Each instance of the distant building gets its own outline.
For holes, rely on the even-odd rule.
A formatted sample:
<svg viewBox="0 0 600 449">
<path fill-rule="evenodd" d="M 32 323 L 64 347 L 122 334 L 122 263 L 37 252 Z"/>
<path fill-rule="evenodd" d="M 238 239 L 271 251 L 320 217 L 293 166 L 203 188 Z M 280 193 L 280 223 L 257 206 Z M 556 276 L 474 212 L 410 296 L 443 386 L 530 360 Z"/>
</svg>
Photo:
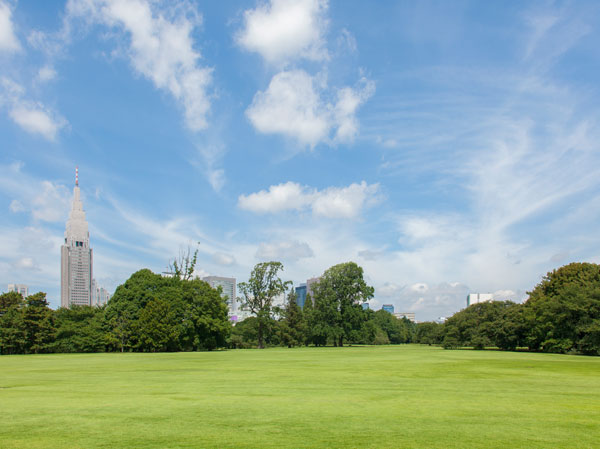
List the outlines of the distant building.
<svg viewBox="0 0 600 449">
<path fill-rule="evenodd" d="M 98 301 L 98 306 L 102 306 L 108 303 L 109 300 L 111 295 L 110 294 L 105 288 L 101 287 L 99 290 Z"/>
<path fill-rule="evenodd" d="M 24 298 L 28 297 L 29 295 L 28 290 L 28 286 L 24 284 L 8 284 L 8 292 L 16 292 L 20 294 Z"/>
<path fill-rule="evenodd" d="M 230 315 L 230 320 L 235 326 L 235 324 L 244 320 L 252 316 L 256 316 L 246 307 L 242 306 L 240 306 L 235 313 L 236 314 Z"/>
<path fill-rule="evenodd" d="M 394 313 L 394 306 L 391 304 L 383 304 L 381 309 L 392 314 Z"/>
<path fill-rule="evenodd" d="M 80 189 L 78 183 L 78 171 L 76 170 L 75 186 L 73 192 L 72 208 L 66 226 L 64 237 L 64 243 L 61 248 L 61 307 L 68 308 L 72 305 L 92 305 L 93 290 L 92 286 L 93 278 L 93 254 L 89 239 L 88 225 L 80 196 Z"/>
<path fill-rule="evenodd" d="M 493 300 L 493 294 L 489 293 L 470 293 L 467 297 L 467 307 L 471 306 L 469 305 L 485 302 L 489 302 Z"/>
<path fill-rule="evenodd" d="M 222 287 L 222 297 L 226 298 L 230 316 L 231 315 L 235 315 L 237 309 L 236 304 L 236 279 L 232 278 L 215 276 L 208 276 L 201 279 L 206 282 L 213 288 Z"/>
<path fill-rule="evenodd" d="M 370 309 L 369 303 L 365 302 L 363 303 L 362 304 L 362 309 L 365 310 L 369 310 L 369 307 Z"/>
<path fill-rule="evenodd" d="M 303 283 L 299 285 L 299 286 L 295 288 L 296 300 L 297 305 L 301 308 L 303 308 L 306 300 L 307 290 L 307 283 Z"/>
<path fill-rule="evenodd" d="M 311 278 L 307 280 L 306 284 L 307 288 L 307 295 L 310 295 L 313 304 L 314 306 L 314 299 L 313 295 L 312 286 L 316 283 L 320 281 L 321 277 L 314 277 L 316 278 Z"/>
<path fill-rule="evenodd" d="M 73 192 L 72 208 L 66 226 L 64 237 L 64 243 L 61 247 L 61 307 L 69 308 L 73 305 L 102 306 L 107 303 L 110 296 L 107 290 L 98 286 L 93 276 L 93 251 L 90 245 L 88 225 L 80 196 L 80 189 L 78 183 L 78 169 L 76 168 L 75 186 Z"/>
<path fill-rule="evenodd" d="M 399 319 L 405 318 L 409 320 L 414 323 L 416 321 L 414 312 L 399 312 L 397 313 L 393 313 L 394 316 Z"/>
<path fill-rule="evenodd" d="M 100 307 L 106 304 L 110 298 L 109 292 L 104 288 L 97 285 L 95 278 L 92 283 L 92 300 L 91 305 L 93 306 Z"/>
</svg>

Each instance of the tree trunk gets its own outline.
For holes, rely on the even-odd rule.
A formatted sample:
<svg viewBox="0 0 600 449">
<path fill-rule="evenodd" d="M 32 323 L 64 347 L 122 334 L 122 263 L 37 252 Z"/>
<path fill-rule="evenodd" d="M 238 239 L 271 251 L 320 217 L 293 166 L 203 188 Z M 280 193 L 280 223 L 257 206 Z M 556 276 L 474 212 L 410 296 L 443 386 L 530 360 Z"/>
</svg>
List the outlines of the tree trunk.
<svg viewBox="0 0 600 449">
<path fill-rule="evenodd" d="M 343 347 L 343 336 L 340 336 L 339 339 L 339 347 Z"/>
</svg>

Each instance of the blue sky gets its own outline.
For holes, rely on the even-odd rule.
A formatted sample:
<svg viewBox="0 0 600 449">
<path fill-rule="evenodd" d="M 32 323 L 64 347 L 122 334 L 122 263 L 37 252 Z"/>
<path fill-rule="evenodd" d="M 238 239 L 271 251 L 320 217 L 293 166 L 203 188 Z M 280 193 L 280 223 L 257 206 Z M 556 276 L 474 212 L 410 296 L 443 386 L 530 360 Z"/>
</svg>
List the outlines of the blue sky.
<svg viewBox="0 0 600 449">
<path fill-rule="evenodd" d="M 335 264 L 351 260 L 361 265 L 376 294 L 371 306 L 393 303 L 398 311 L 414 311 L 420 321 L 450 315 L 464 306 L 467 292 L 492 292 L 500 299 L 522 300 L 544 273 L 572 261 L 600 262 L 598 233 L 600 213 L 600 49 L 600 6 L 595 2 L 383 2 L 295 0 L 248 2 L 217 2 L 122 0 L 84 0 L 61 2 L 0 2 L 0 285 L 25 282 L 33 290 L 47 291 L 52 306 L 59 306 L 60 246 L 71 200 L 75 165 L 79 166 L 82 195 L 90 227 L 95 277 L 111 291 L 141 267 L 160 272 L 181 249 L 199 242 L 198 274 L 226 275 L 245 281 L 256 262 L 279 259 L 285 266 L 283 277 L 297 284 Z"/>
</svg>

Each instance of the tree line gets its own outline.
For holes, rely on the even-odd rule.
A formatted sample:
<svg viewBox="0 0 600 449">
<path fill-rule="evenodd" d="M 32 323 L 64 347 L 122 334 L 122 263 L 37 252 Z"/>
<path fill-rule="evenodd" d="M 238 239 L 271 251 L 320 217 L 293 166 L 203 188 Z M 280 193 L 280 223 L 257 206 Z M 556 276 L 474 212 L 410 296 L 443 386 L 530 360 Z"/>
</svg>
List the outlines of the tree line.
<svg viewBox="0 0 600 449">
<path fill-rule="evenodd" d="M 600 265 L 589 263 L 572 263 L 546 274 L 538 285 L 530 292 L 527 300 L 522 304 L 506 301 L 486 302 L 472 305 L 450 317 L 442 326 L 431 323 L 421 323 L 417 331 L 417 340 L 428 344 L 439 344 L 448 349 L 467 347 L 478 349 L 494 347 L 504 350 L 514 350 L 518 349 L 556 353 L 575 353 L 589 355 L 600 355 Z"/>
<path fill-rule="evenodd" d="M 263 348 L 269 345 L 297 346 L 304 345 L 343 345 L 349 343 L 382 344 L 412 342 L 415 334 L 415 325 L 406 319 L 398 320 L 385 311 L 363 310 L 360 304 L 373 296 L 373 289 L 364 282 L 362 268 L 351 262 L 330 267 L 314 287 L 313 298 L 308 297 L 304 309 L 299 307 L 290 281 L 283 281 L 279 276 L 284 267 L 279 261 L 256 264 L 248 281 L 238 284 L 243 297 L 238 298 L 242 306 L 247 308 L 255 315 L 233 326 L 228 317 L 228 309 L 220 288 L 212 289 L 207 282 L 192 277 L 194 259 L 185 264 L 185 257 L 183 263 L 173 264 L 172 276 L 162 276 L 145 269 L 136 272 L 118 288 L 104 307 L 76 306 L 51 310 L 44 292 L 39 292 L 24 299 L 16 292 L 0 294 L 0 353 L 7 354 L 132 351 L 147 352 L 212 350 L 218 348 Z M 289 290 L 285 306 L 273 306 L 273 300 Z"/>
<path fill-rule="evenodd" d="M 293 288 L 289 292 L 283 307 L 273 306 L 273 299 L 285 292 L 289 283 L 281 280 L 277 272 L 284 269 L 280 262 L 265 262 L 257 265 L 253 271 L 248 282 L 238 285 L 242 294 L 241 302 L 243 307 L 247 307 L 255 316 L 246 319 L 233 327 L 230 339 L 230 346 L 237 348 L 264 347 L 269 345 L 293 347 L 298 346 L 342 346 L 346 344 L 389 344 L 410 343 L 415 341 L 416 325 L 405 318 L 399 320 L 387 311 L 364 310 L 361 304 L 373 297 L 374 289 L 364 281 L 362 268 L 353 262 L 338 264 L 325 271 L 317 283 L 312 285 L 312 296 L 308 294 L 303 308 L 299 308 Z"/>
<path fill-rule="evenodd" d="M 227 305 L 220 288 L 214 290 L 205 282 L 192 277 L 193 263 L 174 265 L 173 276 L 165 277 L 143 268 L 117 288 L 107 305 L 101 307 L 77 306 L 50 310 L 45 293 L 39 292 L 24 299 L 16 292 L 0 294 L 0 353 L 5 354 L 63 352 L 137 351 L 142 352 L 211 350 L 218 348 L 246 348 L 278 345 L 290 347 L 307 345 L 384 344 L 417 343 L 443 346 L 448 349 L 471 347 L 478 349 L 495 347 L 506 350 L 525 349 L 538 351 L 600 355 L 600 266 L 587 263 L 574 263 L 549 273 L 529 294 L 529 299 L 522 304 L 505 301 L 476 304 L 456 313 L 443 324 L 428 322 L 415 324 L 406 319 L 398 319 L 386 311 L 363 310 L 361 304 L 374 296 L 374 289 L 365 282 L 362 268 L 351 261 L 330 267 L 313 286 L 303 308 L 299 307 L 290 281 L 283 281 L 280 276 L 284 266 L 279 262 L 266 262 L 255 265 L 248 281 L 239 284 L 241 306 L 252 312 L 253 316 L 232 326 L 228 318 Z M 288 293 L 283 306 L 274 306 L 274 299 Z"/>
<path fill-rule="evenodd" d="M 218 290 L 211 288 L 207 283 L 197 279 L 187 279 L 179 276 L 165 277 L 145 269 L 135 273 L 123 284 L 118 287 L 106 306 L 101 307 L 75 306 L 68 308 L 50 309 L 44 293 L 38 293 L 25 299 L 13 292 L 0 295 L 0 345 L 2 354 L 69 352 L 135 351 L 144 352 L 209 350 L 226 346 L 231 326 L 227 314 L 227 307 Z"/>
</svg>

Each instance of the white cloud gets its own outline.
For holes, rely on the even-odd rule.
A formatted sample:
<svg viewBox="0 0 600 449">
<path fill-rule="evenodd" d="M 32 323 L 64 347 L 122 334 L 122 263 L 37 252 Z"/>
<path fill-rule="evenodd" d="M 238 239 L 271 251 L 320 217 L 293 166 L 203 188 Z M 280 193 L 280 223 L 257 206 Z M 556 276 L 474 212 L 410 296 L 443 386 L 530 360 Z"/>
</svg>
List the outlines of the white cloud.
<svg viewBox="0 0 600 449">
<path fill-rule="evenodd" d="M 428 285 L 424 283 L 418 283 L 411 285 L 409 288 L 411 291 L 421 293 L 428 291 L 429 289 Z"/>
<path fill-rule="evenodd" d="M 48 65 L 41 67 L 38 72 L 37 79 L 41 82 L 45 82 L 50 81 L 56 78 L 57 74 L 54 68 Z"/>
<path fill-rule="evenodd" d="M 287 210 L 294 210 L 301 211 L 308 208 L 312 209 L 313 215 L 331 218 L 353 218 L 359 215 L 364 208 L 374 204 L 377 200 L 377 193 L 379 189 L 379 184 L 368 185 L 364 180 L 359 184 L 354 183 L 346 187 L 330 187 L 321 191 L 290 182 L 269 187 L 268 191 L 264 190 L 248 195 L 240 195 L 238 199 L 238 207 L 257 213 L 275 213 Z"/>
<path fill-rule="evenodd" d="M 375 91 L 375 83 L 365 79 L 361 79 L 362 87 L 358 89 L 353 89 L 349 87 L 344 87 L 338 91 L 338 98 L 335 105 L 334 116 L 337 127 L 335 136 L 335 140 L 341 142 L 352 142 L 358 133 L 358 122 L 356 118 L 356 112 L 359 106 L 371 97 Z"/>
<path fill-rule="evenodd" d="M 376 296 L 387 297 L 391 297 L 396 295 L 401 291 L 403 287 L 393 283 L 387 282 L 381 286 L 376 288 Z"/>
<path fill-rule="evenodd" d="M 51 222 L 59 222 L 65 220 L 68 211 L 70 207 L 70 199 L 71 195 L 67 188 L 61 185 L 57 185 L 49 181 L 42 181 L 41 186 L 41 190 L 32 200 L 32 215 L 34 219 Z"/>
<path fill-rule="evenodd" d="M 11 52 L 19 51 L 21 48 L 20 44 L 14 32 L 12 20 L 12 12 L 8 4 L 0 0 L 0 51 Z"/>
<path fill-rule="evenodd" d="M 357 88 L 344 87 L 337 92 L 337 100 L 333 105 L 324 98 L 326 92 L 322 82 L 302 70 L 281 71 L 273 77 L 266 91 L 256 93 L 251 104 L 245 112 L 252 124 L 259 132 L 267 134 L 281 134 L 296 140 L 302 145 L 314 146 L 321 142 L 332 144 L 339 142 L 352 142 L 358 131 L 358 124 L 355 115 L 359 106 L 365 102 L 374 92 L 374 83 L 363 79 Z M 329 136 L 334 130 L 334 137 Z"/>
<path fill-rule="evenodd" d="M 33 289 L 39 289 L 48 293 L 48 299 L 55 308 L 60 302 L 60 262 L 60 246 L 62 242 L 61 233 L 36 224 L 36 226 L 19 226 L 14 228 L 3 226 L 0 230 L 0 285 L 15 282 L 29 284 L 31 293 L 38 291 Z"/>
<path fill-rule="evenodd" d="M 22 203 L 18 200 L 14 199 L 15 200 L 12 200 L 9 206 L 10 211 L 14 213 L 22 212 L 26 210 Z"/>
<path fill-rule="evenodd" d="M 201 22 L 201 16 L 189 3 L 181 2 L 161 10 L 156 3 L 143 0 L 88 0 L 84 2 L 70 0 L 67 6 L 68 18 L 82 18 L 88 21 L 100 23 L 113 28 L 121 29 L 130 36 L 129 47 L 127 51 L 131 64 L 137 72 L 153 82 L 156 87 L 168 91 L 177 101 L 183 109 L 187 126 L 194 132 L 206 128 L 207 122 L 206 118 L 210 107 L 210 100 L 206 91 L 212 80 L 212 69 L 199 66 L 198 61 L 202 56 L 194 48 L 192 36 L 193 29 Z"/>
<path fill-rule="evenodd" d="M 34 270 L 38 271 L 40 269 L 37 265 L 33 258 L 29 257 L 24 257 L 17 259 L 14 264 L 15 268 L 19 269 L 30 270 Z"/>
<path fill-rule="evenodd" d="M 26 103 L 19 104 L 10 110 L 9 115 L 19 126 L 29 133 L 38 134 L 51 141 L 55 140 L 57 132 L 66 124 L 64 120 L 56 117 L 52 117 L 50 112 L 44 109 L 41 104 L 35 104 L 26 102 Z"/>
<path fill-rule="evenodd" d="M 325 0 L 271 0 L 268 4 L 264 3 L 253 9 L 244 12 L 244 28 L 236 35 L 236 41 L 248 51 L 257 52 L 268 62 L 272 64 L 282 64 L 298 58 L 304 58 L 309 60 L 318 61 L 328 59 L 328 53 L 325 47 L 324 35 L 326 31 L 328 22 L 325 16 L 329 3 Z"/>
<path fill-rule="evenodd" d="M 219 265 L 228 266 L 234 265 L 236 262 L 235 257 L 229 254 L 218 252 L 213 254 L 212 258 L 213 262 Z"/>
<path fill-rule="evenodd" d="M 25 131 L 34 134 L 38 134 L 50 141 L 54 141 L 59 130 L 67 125 L 67 121 L 57 113 L 49 109 L 39 102 L 35 103 L 24 98 L 25 94 L 25 90 L 22 86 L 4 77 L 0 82 L 0 106 L 5 106 L 11 119 Z"/>
<path fill-rule="evenodd" d="M 357 52 L 357 43 L 356 39 L 350 31 L 345 28 L 341 30 L 340 34 L 337 39 L 337 43 L 338 47 L 342 48 L 346 48 L 352 52 Z"/>
<path fill-rule="evenodd" d="M 365 260 L 369 261 L 373 261 L 377 260 L 385 255 L 385 251 L 383 250 L 370 250 L 366 249 L 368 250 L 362 250 L 358 251 L 358 256 Z"/>
<path fill-rule="evenodd" d="M 384 302 L 393 304 L 396 312 L 402 312 L 411 311 L 416 312 L 416 319 L 420 320 L 443 316 L 449 316 L 465 306 L 466 296 L 469 290 L 467 286 L 459 283 L 449 283 L 446 282 L 430 285 L 423 283 L 417 283 L 406 286 L 402 286 L 392 283 L 387 283 L 380 287 L 376 288 L 375 294 L 375 298 L 386 298 Z"/>
<path fill-rule="evenodd" d="M 209 182 L 211 186 L 216 192 L 220 191 L 225 183 L 225 173 L 223 169 L 211 169 L 207 174 Z"/>
<path fill-rule="evenodd" d="M 269 187 L 268 191 L 264 190 L 246 196 L 241 194 L 238 199 L 238 206 L 242 209 L 251 211 L 257 213 L 274 213 L 286 210 L 301 210 L 310 203 L 314 194 L 310 189 L 293 182 L 288 182 L 284 184 L 274 185 Z"/>
<path fill-rule="evenodd" d="M 435 216 L 437 217 L 408 217 L 402 220 L 400 224 L 403 237 L 400 241 L 407 240 L 414 243 L 438 237 L 441 235 L 449 233 L 451 228 L 448 217 Z"/>
<path fill-rule="evenodd" d="M 296 261 L 302 258 L 307 258 L 314 257 L 314 254 L 310 246 L 306 242 L 290 241 L 280 241 L 282 242 L 269 243 L 261 242 L 256 254 L 256 258 L 263 260 L 277 260 Z"/>
<path fill-rule="evenodd" d="M 253 125 L 259 132 L 269 134 L 282 134 L 297 139 L 300 143 L 313 146 L 327 137 L 330 127 L 330 113 L 315 89 L 313 77 L 303 71 L 298 70 L 287 72 L 280 72 L 274 76 L 265 92 L 257 92 L 250 107 L 245 112 Z"/>
<path fill-rule="evenodd" d="M 351 218 L 355 217 L 361 212 L 363 208 L 375 203 L 377 199 L 376 195 L 379 189 L 379 184 L 368 185 L 364 180 L 359 184 L 354 183 L 347 187 L 340 188 L 330 187 L 320 192 L 316 197 L 312 205 L 314 215 L 332 218 L 340 217 L 345 218 Z"/>
</svg>

